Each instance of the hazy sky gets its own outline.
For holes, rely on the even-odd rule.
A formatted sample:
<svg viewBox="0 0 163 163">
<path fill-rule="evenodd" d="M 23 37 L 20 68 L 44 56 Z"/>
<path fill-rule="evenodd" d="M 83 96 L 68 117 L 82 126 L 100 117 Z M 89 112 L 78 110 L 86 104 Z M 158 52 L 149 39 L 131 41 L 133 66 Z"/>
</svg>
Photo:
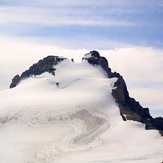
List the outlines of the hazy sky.
<svg viewBox="0 0 163 163">
<path fill-rule="evenodd" d="M 7 89 L 14 75 L 19 74 L 40 59 L 50 54 L 67 56 L 76 58 L 76 61 L 80 59 L 82 55 L 94 49 L 98 50 L 101 54 L 109 59 L 109 63 L 113 71 L 117 71 L 123 75 L 128 86 L 131 96 L 140 101 L 141 104 L 154 110 L 154 114 L 159 114 L 163 115 L 163 71 L 163 29 L 163 0 L 139 0 L 135 1 L 131 0 L 83 0 L 81 1 L 73 0 L 0 0 L 0 90 Z"/>
</svg>

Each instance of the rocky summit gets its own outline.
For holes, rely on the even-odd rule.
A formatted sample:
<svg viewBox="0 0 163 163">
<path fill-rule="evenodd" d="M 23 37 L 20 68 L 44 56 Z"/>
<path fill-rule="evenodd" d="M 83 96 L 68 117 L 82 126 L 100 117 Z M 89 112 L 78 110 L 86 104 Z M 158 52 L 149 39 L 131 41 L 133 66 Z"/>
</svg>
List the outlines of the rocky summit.
<svg viewBox="0 0 163 163">
<path fill-rule="evenodd" d="M 95 51 L 90 51 L 89 53 L 85 54 L 82 60 L 87 60 L 89 64 L 95 65 L 97 66 L 101 66 L 102 68 L 106 73 L 109 79 L 110 78 L 117 78 L 117 80 L 114 84 L 114 86 L 112 90 L 112 95 L 117 103 L 119 108 L 119 112 L 121 116 L 124 121 L 131 120 L 140 122 L 144 124 L 145 124 L 145 129 L 149 130 L 154 129 L 159 130 L 160 133 L 163 137 L 163 118 L 161 117 L 154 118 L 150 115 L 149 110 L 148 108 L 143 108 L 135 99 L 130 97 L 127 88 L 125 81 L 122 76 L 118 73 L 116 72 L 112 72 L 110 67 L 106 58 L 101 56 L 98 52 L 94 50 Z M 31 76 L 36 76 L 41 74 L 45 72 L 48 72 L 55 76 L 55 65 L 56 65 L 66 59 L 67 58 L 56 56 L 50 56 L 38 61 L 38 63 L 33 64 L 28 70 L 24 71 L 21 75 L 16 75 L 12 80 L 12 84 L 11 82 L 10 88 L 14 88 L 15 87 L 23 80 Z"/>
<path fill-rule="evenodd" d="M 57 65 L 57 64 L 65 59 L 66 59 L 66 58 L 55 56 L 49 56 L 43 59 L 38 61 L 38 63 L 33 64 L 29 69 L 23 72 L 20 76 L 18 75 L 17 75 L 12 79 L 12 83 L 10 84 L 10 88 L 14 88 L 13 87 L 17 86 L 20 81 L 33 75 L 35 75 L 33 76 L 39 75 L 45 72 L 48 72 L 53 74 L 54 76 L 55 72 L 55 68 L 52 67 L 56 65 Z"/>
<path fill-rule="evenodd" d="M 123 163 L 161 163 L 163 159 L 162 155 L 163 151 L 163 118 L 161 117 L 154 118 L 151 116 L 148 108 L 143 108 L 135 99 L 130 97 L 125 81 L 121 75 L 116 72 L 112 72 L 107 59 L 94 50 L 81 57 L 81 62 L 74 62 L 74 60 L 66 57 L 54 56 L 49 56 L 40 60 L 21 74 L 14 77 L 10 86 L 11 89 L 0 91 L 0 162 L 5 163 L 94 163 L 110 162 Z"/>
</svg>

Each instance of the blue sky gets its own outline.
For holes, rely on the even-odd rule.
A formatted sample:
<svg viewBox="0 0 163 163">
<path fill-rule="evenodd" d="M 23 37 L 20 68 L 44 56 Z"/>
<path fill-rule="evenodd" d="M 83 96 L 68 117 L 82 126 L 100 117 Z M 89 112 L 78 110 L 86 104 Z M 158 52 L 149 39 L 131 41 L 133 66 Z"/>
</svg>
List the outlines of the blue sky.
<svg viewBox="0 0 163 163">
<path fill-rule="evenodd" d="M 0 86 L 0 90 L 7 89 L 12 79 L 16 74 L 20 74 L 40 59 L 50 54 L 57 55 L 61 55 L 69 57 L 73 57 L 77 60 L 82 58 L 82 55 L 94 49 L 98 51 L 109 60 L 109 64 L 114 72 L 116 71 L 123 75 L 127 84 L 131 96 L 139 100 L 143 106 L 151 108 L 156 115 L 160 114 L 163 115 L 163 56 L 163 0 L 139 0 L 135 1 L 131 0 L 83 0 L 81 1 L 73 0 L 0 0 Z"/>
<path fill-rule="evenodd" d="M 68 48 L 77 48 L 75 49 L 87 48 L 92 49 L 96 44 L 96 48 L 101 49 L 115 48 L 123 47 L 125 44 L 129 46 L 133 45 L 160 48 L 162 48 L 163 39 L 163 0 L 139 0 L 135 2 L 131 0 L 84 0 L 80 2 L 75 0 L 30 0 L 26 1 L 20 0 L 0 0 L 0 9 L 1 13 L 0 18 L 0 34 L 7 36 L 15 36 L 29 39 L 33 38 L 34 39 L 43 40 L 46 42 L 54 42 L 59 46 L 64 46 Z M 111 45 L 97 43 L 103 40 L 105 42 L 114 42 L 118 45 L 110 44 Z M 91 43 L 85 44 L 84 41 L 90 42 L 92 40 L 93 44 Z"/>
</svg>

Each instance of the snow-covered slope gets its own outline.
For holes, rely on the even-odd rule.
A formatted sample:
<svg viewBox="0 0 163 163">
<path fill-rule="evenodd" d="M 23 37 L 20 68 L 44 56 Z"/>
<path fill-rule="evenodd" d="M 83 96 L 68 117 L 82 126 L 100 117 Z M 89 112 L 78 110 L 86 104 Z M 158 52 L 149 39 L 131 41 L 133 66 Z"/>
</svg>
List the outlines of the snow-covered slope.
<svg viewBox="0 0 163 163">
<path fill-rule="evenodd" d="M 108 162 L 113 163 L 159 163 L 163 162 L 163 139 L 156 130 L 145 131 L 143 124 L 132 121 L 123 121 L 119 113 L 119 109 L 111 94 L 116 78 L 108 78 L 105 71 L 99 66 L 94 66 L 90 64 L 85 60 L 80 63 L 74 63 L 67 59 L 55 66 L 56 71 L 55 76 L 47 72 L 37 76 L 30 77 L 21 81 L 19 85 L 14 88 L 0 92 L 0 163 L 94 163 L 104 163 Z"/>
</svg>

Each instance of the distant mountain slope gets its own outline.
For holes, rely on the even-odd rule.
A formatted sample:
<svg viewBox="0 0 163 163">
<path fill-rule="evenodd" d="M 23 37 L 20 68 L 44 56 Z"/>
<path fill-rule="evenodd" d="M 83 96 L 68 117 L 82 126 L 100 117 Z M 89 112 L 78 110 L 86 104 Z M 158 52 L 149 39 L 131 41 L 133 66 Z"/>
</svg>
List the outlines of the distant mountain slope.
<svg viewBox="0 0 163 163">
<path fill-rule="evenodd" d="M 163 139 L 156 129 L 161 131 L 162 127 L 162 118 L 152 118 L 149 113 L 149 110 L 140 106 L 140 104 L 130 97 L 123 77 L 116 73 L 112 73 L 105 58 L 100 56 L 97 51 L 92 51 L 84 56 L 81 63 L 75 63 L 71 60 L 62 57 L 54 56 L 49 56 L 40 61 L 21 74 L 14 77 L 10 86 L 12 89 L 5 90 L 0 92 L 0 162 L 5 163 L 89 163 L 95 162 L 100 163 L 108 162 L 115 163 L 158 163 L 163 161 Z M 149 129 L 154 130 L 145 130 L 144 128 Z"/>
</svg>

